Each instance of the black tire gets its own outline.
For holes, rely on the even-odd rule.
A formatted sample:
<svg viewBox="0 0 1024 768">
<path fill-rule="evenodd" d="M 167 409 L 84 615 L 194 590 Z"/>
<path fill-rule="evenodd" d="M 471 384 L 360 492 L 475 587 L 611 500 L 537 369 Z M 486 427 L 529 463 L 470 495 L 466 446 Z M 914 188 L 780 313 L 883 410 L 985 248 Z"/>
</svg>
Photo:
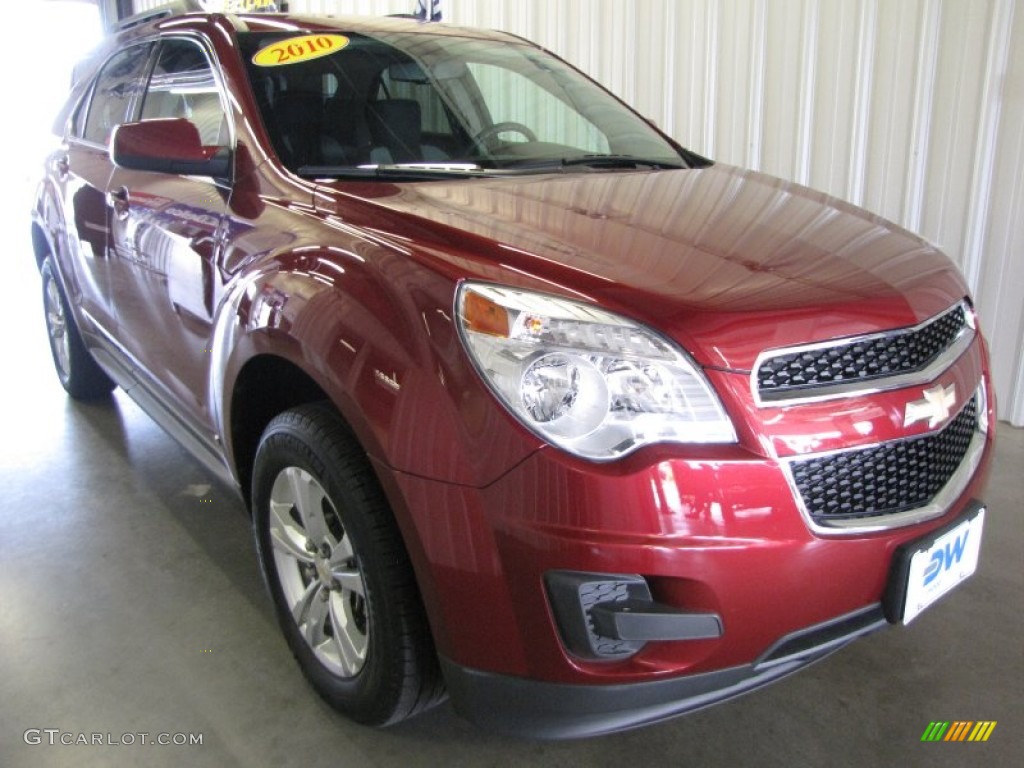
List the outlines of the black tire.
<svg viewBox="0 0 1024 768">
<path fill-rule="evenodd" d="M 299 665 L 317 692 L 332 706 L 355 721 L 378 727 L 403 720 L 444 700 L 444 690 L 438 662 L 409 559 L 391 511 L 367 459 L 349 429 L 328 403 L 303 406 L 283 413 L 270 422 L 261 439 L 254 464 L 253 485 L 254 530 L 259 558 L 281 628 Z"/>
<path fill-rule="evenodd" d="M 43 298 L 46 324 L 53 362 L 61 384 L 70 396 L 79 400 L 92 400 L 108 396 L 116 385 L 99 366 L 85 346 L 70 309 L 62 287 L 49 257 L 44 260 L 41 270 Z"/>
</svg>

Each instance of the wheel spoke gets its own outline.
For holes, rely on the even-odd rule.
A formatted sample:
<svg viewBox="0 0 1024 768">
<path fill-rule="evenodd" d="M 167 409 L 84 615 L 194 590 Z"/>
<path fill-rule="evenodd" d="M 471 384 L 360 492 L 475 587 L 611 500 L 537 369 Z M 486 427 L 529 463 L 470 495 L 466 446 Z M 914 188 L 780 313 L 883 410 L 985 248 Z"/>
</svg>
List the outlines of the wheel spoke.
<svg viewBox="0 0 1024 768">
<path fill-rule="evenodd" d="M 323 504 L 325 497 L 324 491 L 311 475 L 295 466 L 286 470 L 293 503 L 308 537 L 316 544 L 324 543 L 329 540 L 329 532 L 323 517 Z"/>
<path fill-rule="evenodd" d="M 346 534 L 333 548 L 329 564 L 333 580 L 346 592 L 353 592 L 365 599 L 365 587 L 362 575 L 356 563 L 353 549 L 350 539 Z"/>
<path fill-rule="evenodd" d="M 344 594 L 353 593 L 357 594 L 361 598 L 365 598 L 365 586 L 361 572 L 354 566 L 337 566 L 331 568 L 331 574 L 334 580 L 342 589 Z"/>
<path fill-rule="evenodd" d="M 297 626 L 307 634 L 309 630 L 308 627 L 303 626 L 308 625 L 311 620 L 311 616 L 315 614 L 317 605 L 323 602 L 317 597 L 323 585 L 318 581 L 314 580 L 308 586 L 297 601 L 291 608 L 293 617 Z M 321 625 L 323 616 L 322 611 L 321 613 Z"/>
<path fill-rule="evenodd" d="M 333 642 L 343 674 L 350 676 L 359 671 L 365 659 L 367 637 L 359 632 L 347 610 L 348 600 L 345 596 L 335 594 L 330 601 L 330 619 L 334 637 Z"/>
<path fill-rule="evenodd" d="M 347 565 L 353 561 L 354 557 L 354 550 L 351 544 L 351 541 L 348 535 L 344 535 L 332 548 L 331 561 L 332 566 L 337 565 Z"/>
<path fill-rule="evenodd" d="M 312 564 L 314 560 L 313 556 L 305 547 L 305 532 L 299 529 L 290 518 L 287 513 L 291 508 L 291 504 L 283 504 L 272 501 L 270 505 L 270 534 L 273 547 L 276 551 L 294 558 L 302 563 Z"/>
<path fill-rule="evenodd" d="M 292 616 L 299 627 L 309 620 L 309 611 L 317 592 L 321 589 L 322 584 L 313 580 L 292 606 Z"/>
</svg>

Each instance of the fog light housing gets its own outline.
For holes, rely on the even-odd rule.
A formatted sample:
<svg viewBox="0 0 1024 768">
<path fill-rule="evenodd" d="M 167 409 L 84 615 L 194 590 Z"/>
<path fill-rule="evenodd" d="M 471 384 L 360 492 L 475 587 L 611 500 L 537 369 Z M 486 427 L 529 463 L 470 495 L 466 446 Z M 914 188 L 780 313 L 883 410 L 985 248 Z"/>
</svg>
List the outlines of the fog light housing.
<svg viewBox="0 0 1024 768">
<path fill-rule="evenodd" d="M 583 659 L 596 660 L 621 660 L 633 656 L 650 641 L 676 641 L 714 639 L 722 636 L 724 630 L 718 614 L 686 612 L 655 602 L 645 578 L 634 574 L 601 574 L 567 571 L 550 571 L 545 576 L 545 582 L 562 641 L 571 654 Z"/>
</svg>

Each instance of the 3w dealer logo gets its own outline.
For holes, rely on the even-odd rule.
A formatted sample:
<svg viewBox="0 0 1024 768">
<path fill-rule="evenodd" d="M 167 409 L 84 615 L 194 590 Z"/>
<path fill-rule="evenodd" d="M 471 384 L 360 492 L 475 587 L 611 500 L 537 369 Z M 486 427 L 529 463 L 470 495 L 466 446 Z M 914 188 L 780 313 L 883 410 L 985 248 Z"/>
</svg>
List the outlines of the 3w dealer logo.
<svg viewBox="0 0 1024 768">
<path fill-rule="evenodd" d="M 925 730 L 921 738 L 921 742 L 934 742 L 938 741 L 957 742 L 967 741 L 972 742 L 983 742 L 988 740 L 996 726 L 997 721 L 947 721 L 943 722 L 931 722 Z"/>
</svg>

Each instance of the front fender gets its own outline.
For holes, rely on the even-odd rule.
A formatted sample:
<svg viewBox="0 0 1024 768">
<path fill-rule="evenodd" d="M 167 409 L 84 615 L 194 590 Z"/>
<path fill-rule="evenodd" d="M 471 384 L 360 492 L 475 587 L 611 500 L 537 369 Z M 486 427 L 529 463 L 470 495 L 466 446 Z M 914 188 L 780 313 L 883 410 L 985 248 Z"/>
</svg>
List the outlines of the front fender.
<svg viewBox="0 0 1024 768">
<path fill-rule="evenodd" d="M 396 471 L 463 485 L 486 486 L 536 449 L 537 440 L 513 423 L 481 383 L 462 351 L 451 317 L 456 285 L 449 279 L 377 243 L 372 254 L 333 247 L 298 248 L 237 276 L 223 302 L 214 335 L 211 392 L 220 433 L 230 439 L 229 416 L 238 378 L 247 364 L 260 356 L 273 356 L 298 368 L 326 393 L 374 460 Z"/>
</svg>

